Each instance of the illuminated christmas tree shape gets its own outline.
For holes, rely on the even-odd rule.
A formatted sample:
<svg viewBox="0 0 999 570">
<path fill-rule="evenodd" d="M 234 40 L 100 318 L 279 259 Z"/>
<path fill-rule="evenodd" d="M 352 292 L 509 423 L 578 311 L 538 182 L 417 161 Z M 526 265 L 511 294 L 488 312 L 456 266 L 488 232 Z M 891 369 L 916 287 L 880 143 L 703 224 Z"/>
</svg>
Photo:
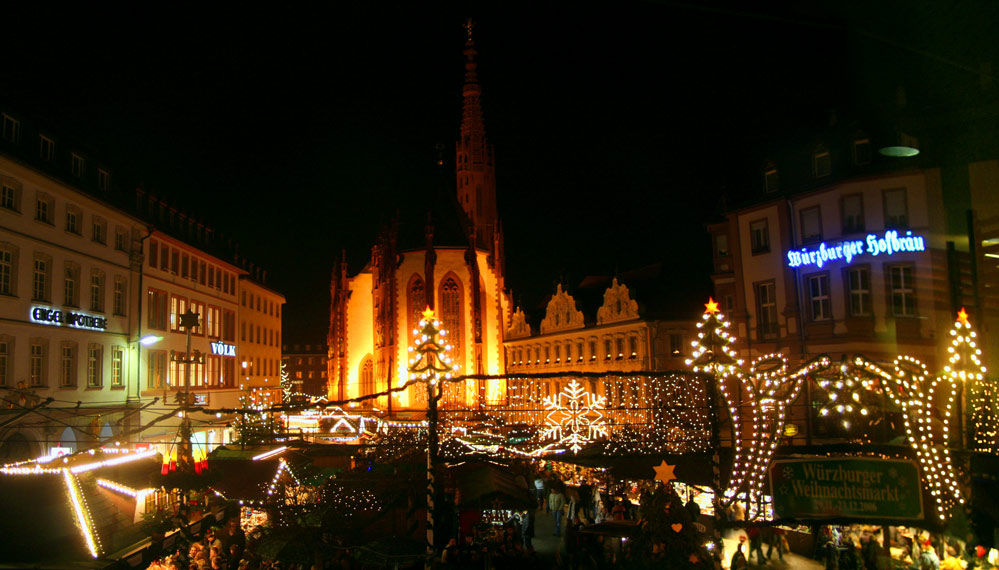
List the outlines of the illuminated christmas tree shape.
<svg viewBox="0 0 999 570">
<path fill-rule="evenodd" d="M 443 339 L 448 332 L 440 328 L 440 323 L 435 317 L 434 311 L 428 306 L 422 314 L 422 318 L 419 323 L 419 328 L 413 330 L 415 345 L 408 348 L 411 354 L 408 368 L 411 380 L 419 380 L 428 382 L 432 385 L 437 385 L 441 378 L 450 379 L 453 372 L 457 371 L 457 364 L 452 365 L 451 360 L 447 353 L 451 350 L 451 346 L 445 343 Z"/>
<path fill-rule="evenodd" d="M 281 362 L 280 379 L 280 384 L 282 391 L 282 401 L 286 403 L 290 402 L 293 392 L 293 384 L 291 380 L 290 375 L 287 370 L 287 362 Z"/>
<path fill-rule="evenodd" d="M 543 403 L 548 411 L 546 418 L 546 427 L 541 435 L 545 439 L 556 439 L 558 444 L 567 445 L 576 453 L 585 445 L 599 437 L 608 435 L 605 419 L 602 412 L 606 407 L 606 397 L 586 392 L 574 378 L 560 393 L 545 398 Z"/>
<path fill-rule="evenodd" d="M 942 520 L 947 519 L 947 511 L 956 504 L 964 502 L 957 484 L 957 477 L 950 459 L 948 447 L 950 438 L 949 429 L 957 387 L 949 377 L 929 378 L 925 366 L 916 359 L 906 356 L 896 358 L 891 373 L 864 358 L 857 355 L 854 360 L 856 365 L 880 376 L 893 403 L 901 408 L 908 441 L 916 454 L 937 507 L 937 515 Z M 933 410 L 938 409 L 942 412 L 941 418 L 934 418 Z"/>
</svg>

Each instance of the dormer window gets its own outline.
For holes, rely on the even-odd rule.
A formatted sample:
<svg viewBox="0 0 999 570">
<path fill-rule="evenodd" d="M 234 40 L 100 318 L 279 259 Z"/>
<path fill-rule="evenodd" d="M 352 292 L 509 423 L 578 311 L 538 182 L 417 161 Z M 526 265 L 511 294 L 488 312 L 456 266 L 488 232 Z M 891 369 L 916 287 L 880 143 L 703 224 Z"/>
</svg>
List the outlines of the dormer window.
<svg viewBox="0 0 999 570">
<path fill-rule="evenodd" d="M 855 165 L 865 165 L 871 163 L 872 149 L 870 140 L 866 138 L 855 139 L 853 143 L 853 156 Z"/>
<path fill-rule="evenodd" d="M 776 166 L 771 163 L 769 163 L 764 171 L 764 177 L 765 189 L 767 193 L 776 193 L 779 189 L 779 178 Z"/>
<path fill-rule="evenodd" d="M 43 135 L 39 135 L 40 143 L 40 158 L 45 161 L 51 161 L 54 156 L 54 141 L 51 139 Z"/>
<path fill-rule="evenodd" d="M 816 178 L 820 178 L 828 176 L 831 174 L 831 159 L 829 151 L 821 146 L 813 155 L 813 173 Z"/>
<path fill-rule="evenodd" d="M 74 177 L 78 178 L 82 177 L 84 173 L 85 161 L 81 155 L 76 153 L 72 153 L 71 158 L 71 172 Z"/>
<path fill-rule="evenodd" d="M 6 114 L 2 114 L 3 124 L 3 138 L 8 141 L 14 143 L 18 143 L 20 132 L 20 121 Z"/>
</svg>

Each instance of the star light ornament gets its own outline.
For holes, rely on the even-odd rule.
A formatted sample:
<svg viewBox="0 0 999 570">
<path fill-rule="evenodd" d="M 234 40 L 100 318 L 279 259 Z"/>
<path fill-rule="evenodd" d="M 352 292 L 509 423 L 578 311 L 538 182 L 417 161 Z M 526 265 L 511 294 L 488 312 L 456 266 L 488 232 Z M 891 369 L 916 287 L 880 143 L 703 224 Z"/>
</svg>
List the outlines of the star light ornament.
<svg viewBox="0 0 999 570">
<path fill-rule="evenodd" d="M 435 317 L 434 311 L 428 306 L 422 314 L 418 329 L 413 330 L 415 345 L 409 347 L 410 356 L 408 370 L 410 374 L 410 379 L 429 382 L 431 386 L 435 386 L 440 382 L 441 378 L 448 379 L 452 378 L 452 373 L 457 371 L 458 365 L 452 363 L 448 353 L 451 349 L 451 345 L 445 343 L 443 339 L 448 332 L 440 328 L 440 323 Z"/>
<path fill-rule="evenodd" d="M 949 364 L 945 366 L 944 373 L 953 383 L 963 382 L 971 387 L 971 411 L 974 430 L 974 448 L 981 452 L 992 453 L 996 452 L 996 436 L 999 431 L 996 406 L 996 391 L 994 383 L 985 378 L 986 369 L 981 362 L 981 350 L 978 345 L 978 335 L 972 328 L 967 313 L 963 307 L 958 313 L 956 322 L 950 332 L 951 344 L 948 348 Z"/>
<path fill-rule="evenodd" d="M 543 402 L 547 411 L 545 428 L 542 433 L 543 439 L 556 439 L 558 444 L 567 445 L 574 453 L 578 453 L 582 446 L 589 443 L 599 437 L 608 435 L 606 421 L 602 413 L 606 407 L 606 398 L 586 391 L 574 378 L 560 393 L 546 397 Z"/>
</svg>

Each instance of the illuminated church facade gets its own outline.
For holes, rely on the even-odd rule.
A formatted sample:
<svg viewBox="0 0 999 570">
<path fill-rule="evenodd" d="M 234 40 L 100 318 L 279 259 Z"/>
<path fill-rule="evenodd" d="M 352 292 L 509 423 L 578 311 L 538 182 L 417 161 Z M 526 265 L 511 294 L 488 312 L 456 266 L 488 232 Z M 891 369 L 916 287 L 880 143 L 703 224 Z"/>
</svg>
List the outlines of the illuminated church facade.
<svg viewBox="0 0 999 570">
<path fill-rule="evenodd" d="M 435 209 L 418 222 L 396 220 L 378 236 L 367 265 L 357 275 L 348 275 L 345 258 L 335 265 L 331 281 L 331 311 L 328 341 L 328 395 L 331 400 L 355 398 L 400 386 L 408 380 L 408 348 L 425 307 L 434 308 L 452 347 L 450 354 L 460 374 L 504 374 L 504 332 L 513 309 L 504 281 L 503 232 L 497 213 L 493 149 L 487 141 L 480 100 L 482 91 L 476 76 L 475 47 L 470 34 L 465 46 L 466 65 L 460 137 L 456 145 L 456 192 L 448 192 Z M 502 404 L 507 396 L 503 380 L 471 381 L 447 386 L 444 401 L 467 407 Z M 394 413 L 426 409 L 426 387 L 418 385 L 385 397 L 365 401 L 362 405 Z"/>
</svg>

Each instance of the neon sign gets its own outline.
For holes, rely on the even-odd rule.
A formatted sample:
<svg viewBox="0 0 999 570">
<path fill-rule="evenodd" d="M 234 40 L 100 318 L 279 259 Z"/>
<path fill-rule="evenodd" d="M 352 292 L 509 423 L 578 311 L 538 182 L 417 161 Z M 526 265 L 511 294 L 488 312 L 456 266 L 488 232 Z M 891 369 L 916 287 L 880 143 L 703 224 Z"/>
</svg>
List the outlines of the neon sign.
<svg viewBox="0 0 999 570">
<path fill-rule="evenodd" d="M 900 236 L 896 230 L 888 230 L 880 237 L 874 234 L 869 234 L 865 240 L 848 240 L 832 245 L 828 245 L 824 242 L 812 249 L 804 248 L 789 251 L 787 255 L 788 266 L 794 268 L 811 265 L 821 268 L 827 263 L 842 260 L 849 264 L 856 257 L 865 253 L 874 256 L 883 255 L 892 255 L 896 253 L 926 251 L 924 236 L 913 235 L 911 231 L 906 231 L 905 236 Z"/>
<path fill-rule="evenodd" d="M 212 342 L 210 343 L 213 354 L 225 356 L 235 356 L 235 345 L 225 343 L 221 342 Z"/>
<path fill-rule="evenodd" d="M 76 312 L 70 312 L 43 306 L 35 306 L 31 308 L 30 316 L 30 320 L 35 323 L 47 325 L 62 326 L 66 326 L 101 331 L 106 330 L 107 326 L 107 318 Z"/>
</svg>

